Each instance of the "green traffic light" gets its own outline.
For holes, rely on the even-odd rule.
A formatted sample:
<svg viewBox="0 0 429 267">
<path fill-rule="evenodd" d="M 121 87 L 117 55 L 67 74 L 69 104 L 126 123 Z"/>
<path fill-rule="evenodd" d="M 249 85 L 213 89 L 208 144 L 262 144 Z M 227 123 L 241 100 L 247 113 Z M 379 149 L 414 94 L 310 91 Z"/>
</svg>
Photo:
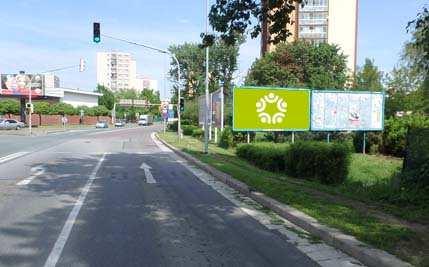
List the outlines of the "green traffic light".
<svg viewBox="0 0 429 267">
<path fill-rule="evenodd" d="M 93 40 L 95 43 L 99 43 L 100 41 L 100 37 L 94 37 Z"/>
</svg>

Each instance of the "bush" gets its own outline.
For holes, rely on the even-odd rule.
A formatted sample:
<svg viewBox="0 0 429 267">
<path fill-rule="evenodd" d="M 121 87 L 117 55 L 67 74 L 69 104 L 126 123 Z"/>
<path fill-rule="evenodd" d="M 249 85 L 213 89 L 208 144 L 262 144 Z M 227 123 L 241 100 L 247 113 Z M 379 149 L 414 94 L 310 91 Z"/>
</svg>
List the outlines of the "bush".
<svg viewBox="0 0 429 267">
<path fill-rule="evenodd" d="M 223 131 L 221 133 L 220 138 L 218 144 L 218 146 L 222 148 L 227 149 L 233 146 L 234 144 L 233 134 L 231 128 L 227 127 L 225 127 Z"/>
<path fill-rule="evenodd" d="M 245 159 L 254 164 L 260 168 L 265 170 L 277 172 L 285 170 L 285 161 L 284 157 L 286 153 L 288 146 L 287 144 L 263 143 L 255 143 L 251 144 L 242 144 L 238 145 L 236 152 L 237 156 L 241 158 Z"/>
<path fill-rule="evenodd" d="M 182 127 L 183 135 L 191 136 L 192 135 L 194 130 L 198 129 L 198 127 L 191 125 L 183 125 Z"/>
<path fill-rule="evenodd" d="M 0 103 L 0 115 L 11 114 L 19 114 L 20 108 L 20 104 L 18 101 L 10 99 L 5 99 L 7 100 L 1 100 Z"/>
<path fill-rule="evenodd" d="M 178 122 L 176 121 L 173 122 L 168 124 L 168 130 L 170 131 L 177 132 L 178 128 Z"/>
<path fill-rule="evenodd" d="M 366 132 L 365 145 L 365 152 L 368 153 L 373 154 L 377 154 L 379 153 L 382 146 L 382 133 L 380 132 Z M 363 132 L 355 132 L 353 136 L 353 141 L 354 151 L 358 153 L 362 153 L 363 147 Z"/>
<path fill-rule="evenodd" d="M 204 134 L 204 130 L 200 129 L 201 128 L 197 128 L 193 130 L 192 133 L 192 137 L 198 138 L 202 138 L 202 137 Z"/>
<path fill-rule="evenodd" d="M 285 159 L 285 168 L 287 173 L 293 176 L 314 179 L 316 179 L 325 184 L 338 184 L 342 182 L 346 179 L 350 162 L 350 151 L 346 144 L 338 143 L 330 143 L 309 141 L 307 142 L 298 142 L 291 145 L 286 154 Z"/>
<path fill-rule="evenodd" d="M 411 187 L 422 188 L 429 187 L 429 128 L 412 128 L 408 130 L 407 139 L 407 144 L 406 155 L 404 161 L 403 176 L 404 181 Z"/>
</svg>

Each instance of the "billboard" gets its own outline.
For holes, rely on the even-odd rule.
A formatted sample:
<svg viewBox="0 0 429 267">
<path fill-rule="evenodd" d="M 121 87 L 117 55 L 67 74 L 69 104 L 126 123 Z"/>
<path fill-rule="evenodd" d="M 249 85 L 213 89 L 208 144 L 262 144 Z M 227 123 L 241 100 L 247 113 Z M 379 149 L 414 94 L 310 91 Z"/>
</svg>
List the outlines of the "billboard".
<svg viewBox="0 0 429 267">
<path fill-rule="evenodd" d="M 312 91 L 311 131 L 374 131 L 383 130 L 384 112 L 384 93 L 339 91 Z"/>
<path fill-rule="evenodd" d="M 43 78 L 41 75 L 39 79 L 33 79 L 34 75 L 24 74 L 1 74 L 1 82 L 0 95 L 17 96 L 25 96 L 29 95 L 30 81 L 32 81 L 31 87 L 32 91 L 31 93 L 33 97 L 44 96 Z"/>
<path fill-rule="evenodd" d="M 233 127 L 234 131 L 305 131 L 310 129 L 310 91 L 306 89 L 272 88 L 255 87 L 240 87 L 233 90 Z"/>
</svg>

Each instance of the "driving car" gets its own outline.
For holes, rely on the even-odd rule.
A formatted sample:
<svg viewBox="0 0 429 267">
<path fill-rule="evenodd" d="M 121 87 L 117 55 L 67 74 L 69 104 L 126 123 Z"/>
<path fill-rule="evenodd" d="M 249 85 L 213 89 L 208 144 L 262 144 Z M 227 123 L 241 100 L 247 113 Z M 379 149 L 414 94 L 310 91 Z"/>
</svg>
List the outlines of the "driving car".
<svg viewBox="0 0 429 267">
<path fill-rule="evenodd" d="M 17 121 L 13 119 L 0 119 L 0 129 L 6 130 L 10 130 L 13 129 L 18 130 L 25 127 L 25 124 L 22 122 Z"/>
<path fill-rule="evenodd" d="M 109 127 L 107 122 L 105 121 L 98 121 L 95 126 L 97 128 L 107 128 Z"/>
</svg>

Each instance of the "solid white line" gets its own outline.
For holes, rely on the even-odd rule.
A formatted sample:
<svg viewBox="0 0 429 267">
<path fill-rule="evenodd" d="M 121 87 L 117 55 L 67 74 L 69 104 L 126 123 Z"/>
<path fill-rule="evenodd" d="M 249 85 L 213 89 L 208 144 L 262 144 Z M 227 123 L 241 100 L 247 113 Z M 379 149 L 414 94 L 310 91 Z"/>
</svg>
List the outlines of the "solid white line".
<svg viewBox="0 0 429 267">
<path fill-rule="evenodd" d="M 29 153 L 30 152 L 16 152 L 18 153 L 11 154 L 7 156 L 0 158 L 0 163 L 5 163 L 3 162 L 9 161 L 16 158 L 23 156 Z"/>
<path fill-rule="evenodd" d="M 54 267 L 57 263 L 64 247 L 68 239 L 74 224 L 82 206 L 89 191 L 92 184 L 96 177 L 96 175 L 102 164 L 104 160 L 107 153 L 104 153 L 103 155 L 91 173 L 88 180 L 68 217 L 57 240 L 56 241 L 52 250 L 44 266 L 47 267 Z"/>
<path fill-rule="evenodd" d="M 158 147 L 161 151 L 166 152 L 173 152 L 163 144 L 157 139 L 155 135 L 157 133 L 153 132 L 151 134 L 151 138 L 153 141 Z"/>
<path fill-rule="evenodd" d="M 35 178 L 40 175 L 44 173 L 45 171 L 45 169 L 41 166 L 37 166 L 32 168 L 31 167 L 31 172 L 34 173 L 34 174 L 24 179 L 17 183 L 18 186 L 27 185 Z"/>
</svg>

